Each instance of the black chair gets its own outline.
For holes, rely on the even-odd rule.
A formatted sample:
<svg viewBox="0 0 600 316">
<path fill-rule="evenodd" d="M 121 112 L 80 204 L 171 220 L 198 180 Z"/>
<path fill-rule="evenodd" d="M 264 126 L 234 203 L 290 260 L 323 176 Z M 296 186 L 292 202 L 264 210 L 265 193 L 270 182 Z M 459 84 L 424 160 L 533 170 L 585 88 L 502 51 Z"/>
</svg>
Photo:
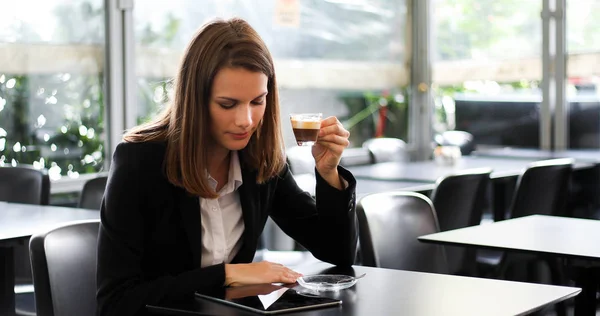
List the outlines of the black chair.
<svg viewBox="0 0 600 316">
<path fill-rule="evenodd" d="M 366 165 L 374 163 L 374 158 L 372 153 L 368 149 L 360 147 L 355 147 L 353 148 L 346 148 L 343 152 L 340 161 L 340 165 L 346 167 L 351 166 Z"/>
<path fill-rule="evenodd" d="M 535 162 L 529 165 L 522 175 L 518 179 L 516 191 L 507 217 L 514 218 L 537 214 L 542 215 L 564 216 L 569 215 L 566 209 L 568 198 L 570 181 L 572 173 L 574 160 L 570 158 L 562 158 Z"/>
<path fill-rule="evenodd" d="M 464 171 L 438 179 L 436 187 L 432 193 L 431 197 L 438 219 L 440 230 L 445 231 L 478 225 L 480 224 L 490 182 L 490 175 L 492 170 L 488 168 L 478 168 Z M 460 247 L 449 247 L 445 247 L 448 263 L 449 271 L 452 274 L 476 276 L 476 253 L 475 249 Z"/>
<path fill-rule="evenodd" d="M 43 205 L 48 205 L 50 192 L 50 183 L 48 174 L 45 169 L 36 169 L 28 165 L 21 165 L 14 167 L 0 167 L 0 201 L 16 203 Z"/>
<path fill-rule="evenodd" d="M 518 179 L 516 189 L 507 218 L 516 218 L 535 214 L 542 215 L 565 216 L 569 215 L 566 209 L 574 160 L 570 158 L 562 158 L 535 162 L 531 164 Z M 508 253 L 488 251 L 480 251 L 477 259 L 483 271 L 491 271 L 491 277 L 519 281 L 543 283 L 551 283 L 557 285 L 562 285 L 566 283 L 564 270 L 560 261 L 548 257 L 524 254 Z M 564 304 L 557 304 L 557 313 L 561 315 L 565 314 Z M 544 270 L 549 272 L 544 274 Z"/>
<path fill-rule="evenodd" d="M 100 209 L 108 177 L 106 176 L 101 176 L 89 180 L 84 184 L 78 203 L 78 208 L 81 208 L 98 210 Z"/>
<path fill-rule="evenodd" d="M 467 132 L 463 131 L 454 130 L 452 131 L 447 131 L 437 135 L 433 138 L 437 144 L 441 146 L 459 146 L 462 155 L 469 155 L 475 150 L 476 146 L 473 135 Z"/>
<path fill-rule="evenodd" d="M 530 164 L 518 178 L 514 194 L 508 211 L 504 218 L 514 218 L 537 214 L 542 215 L 548 215 L 563 216 L 567 215 L 566 207 L 568 198 L 570 180 L 572 173 L 572 168 L 574 160 L 570 158 L 562 158 L 535 162 Z M 502 252 L 492 251 L 481 251 L 477 259 L 485 270 L 496 271 L 502 259 Z"/>
<path fill-rule="evenodd" d="M 373 156 L 374 162 L 379 163 L 383 162 L 400 161 L 408 161 L 408 156 L 406 148 L 406 144 L 403 140 L 396 138 L 373 138 L 366 141 L 362 144 L 362 147 L 367 149 L 371 152 Z"/>
<path fill-rule="evenodd" d="M 396 191 L 370 194 L 361 198 L 357 204 L 357 215 L 359 223 L 359 235 L 361 258 L 361 264 L 367 266 L 437 273 L 448 273 L 444 246 L 422 243 L 417 240 L 419 236 L 439 232 L 437 218 L 431 201 L 420 193 Z"/>
<path fill-rule="evenodd" d="M 30 243 L 30 250 L 34 281 L 37 315 L 42 316 L 83 315 L 96 315 L 96 246 L 99 227 L 99 220 L 87 221 L 73 222 L 57 228 L 32 236 Z"/>
<path fill-rule="evenodd" d="M 569 215 L 566 209 L 569 195 L 569 188 L 574 160 L 570 158 L 564 158 L 541 161 L 532 163 L 518 179 L 515 194 L 511 204 L 507 218 L 516 218 L 531 215 L 542 215 L 565 216 Z M 512 268 L 517 266 L 524 267 L 526 263 L 530 265 L 533 263 L 527 261 L 545 261 L 551 270 L 551 277 L 554 283 L 558 282 L 560 278 L 557 274 L 560 269 L 556 264 L 538 256 L 526 255 L 506 254 L 500 260 L 498 273 L 501 277 L 510 278 L 512 277 L 506 273 Z M 524 278 L 529 281 L 534 281 L 536 277 L 534 269 L 530 269 L 526 272 L 521 271 L 521 276 L 515 277 L 519 279 Z"/>
<path fill-rule="evenodd" d="M 48 205 L 50 193 L 50 182 L 47 170 L 43 169 L 37 169 L 30 165 L 19 165 L 15 167 L 0 167 L 0 201 L 15 203 L 42 205 Z M 14 257 L 15 263 L 14 267 L 15 283 L 17 288 L 25 288 L 25 290 L 16 292 L 16 313 L 19 315 L 35 315 L 35 307 L 32 303 L 34 300 L 31 290 L 26 289 L 32 282 L 31 268 L 27 240 L 22 243 L 14 247 Z"/>
</svg>

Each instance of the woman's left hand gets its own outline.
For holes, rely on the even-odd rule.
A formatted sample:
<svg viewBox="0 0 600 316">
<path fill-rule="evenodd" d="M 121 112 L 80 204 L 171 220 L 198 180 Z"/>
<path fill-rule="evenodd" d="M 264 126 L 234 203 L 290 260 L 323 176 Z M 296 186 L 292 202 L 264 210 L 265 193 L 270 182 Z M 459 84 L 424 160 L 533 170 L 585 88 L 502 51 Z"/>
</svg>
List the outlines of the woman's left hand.
<svg viewBox="0 0 600 316">
<path fill-rule="evenodd" d="M 342 187 L 337 169 L 340 161 L 343 150 L 350 144 L 348 139 L 350 134 L 343 126 L 336 117 L 332 116 L 321 121 L 321 125 L 317 141 L 312 150 L 313 157 L 315 158 L 316 168 L 320 175 L 331 185 L 341 190 Z"/>
</svg>

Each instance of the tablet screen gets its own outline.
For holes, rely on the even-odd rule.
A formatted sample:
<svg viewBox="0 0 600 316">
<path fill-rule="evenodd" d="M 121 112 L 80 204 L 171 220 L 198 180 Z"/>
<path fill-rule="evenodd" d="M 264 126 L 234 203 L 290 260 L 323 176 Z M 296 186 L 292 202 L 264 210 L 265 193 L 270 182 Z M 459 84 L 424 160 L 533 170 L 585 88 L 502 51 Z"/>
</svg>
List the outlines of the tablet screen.
<svg viewBox="0 0 600 316">
<path fill-rule="evenodd" d="M 196 293 L 197 297 L 203 298 L 264 314 L 275 314 L 300 310 L 340 305 L 342 303 L 340 300 L 319 296 L 312 294 L 307 294 L 290 287 L 272 284 L 261 284 L 238 287 L 230 287 L 218 293 Z"/>
</svg>

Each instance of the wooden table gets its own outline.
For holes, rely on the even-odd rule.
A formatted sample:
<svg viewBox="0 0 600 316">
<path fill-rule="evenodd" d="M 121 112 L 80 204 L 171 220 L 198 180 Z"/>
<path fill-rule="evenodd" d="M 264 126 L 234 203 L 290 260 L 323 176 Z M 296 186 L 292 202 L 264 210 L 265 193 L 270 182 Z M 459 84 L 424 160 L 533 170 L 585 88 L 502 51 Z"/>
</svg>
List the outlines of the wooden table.
<svg viewBox="0 0 600 316">
<path fill-rule="evenodd" d="M 356 275 L 367 273 L 354 287 L 336 292 L 322 292 L 327 296 L 343 300 L 341 307 L 319 309 L 287 314 L 292 315 L 330 316 L 337 315 L 407 315 L 415 316 L 448 315 L 523 315 L 575 296 L 581 291 L 577 288 L 545 285 L 456 276 L 357 266 L 346 268 L 337 268 L 325 263 L 316 263 L 295 269 L 305 274 L 327 273 Z M 252 316 L 256 314 L 199 298 L 189 302 L 162 306 L 160 308 L 171 308 L 170 315 L 229 315 Z"/>
<path fill-rule="evenodd" d="M 593 265 L 600 262 L 600 248 L 597 243 L 600 238 L 600 221 L 539 215 L 534 215 L 525 217 L 507 220 L 486 225 L 482 225 L 438 233 L 419 237 L 419 241 L 458 246 L 464 246 L 535 254 L 577 260 L 565 260 L 575 268 L 579 270 L 579 277 L 575 280 L 577 285 L 583 289 L 582 294 L 576 297 L 576 315 L 595 315 L 595 298 L 598 281 L 593 275 L 594 271 Z M 591 268 L 580 268 L 581 261 L 592 266 Z M 578 265 L 572 265 L 575 261 Z"/>
<path fill-rule="evenodd" d="M 24 240 L 28 240 L 34 234 L 48 230 L 52 228 L 71 221 L 99 219 L 100 215 L 99 211 L 86 210 L 73 208 L 49 206 L 31 205 L 0 202 L 0 315 L 14 315 L 15 311 L 14 274 L 14 268 L 13 247 Z"/>
</svg>

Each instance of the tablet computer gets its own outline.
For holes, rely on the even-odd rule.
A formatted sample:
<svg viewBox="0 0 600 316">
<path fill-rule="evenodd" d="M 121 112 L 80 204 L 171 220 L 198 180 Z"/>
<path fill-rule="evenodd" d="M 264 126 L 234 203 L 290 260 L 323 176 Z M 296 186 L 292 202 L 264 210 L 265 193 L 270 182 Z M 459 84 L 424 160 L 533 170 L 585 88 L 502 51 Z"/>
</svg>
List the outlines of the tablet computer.
<svg viewBox="0 0 600 316">
<path fill-rule="evenodd" d="M 277 285 L 273 284 L 262 284 L 258 285 L 253 285 L 237 287 L 230 287 L 218 293 L 196 293 L 196 297 L 221 303 L 262 314 L 270 315 L 309 309 L 322 308 L 336 306 L 340 306 L 342 302 L 341 300 L 304 293 L 288 286 Z M 296 288 L 302 288 L 297 286 Z"/>
</svg>

